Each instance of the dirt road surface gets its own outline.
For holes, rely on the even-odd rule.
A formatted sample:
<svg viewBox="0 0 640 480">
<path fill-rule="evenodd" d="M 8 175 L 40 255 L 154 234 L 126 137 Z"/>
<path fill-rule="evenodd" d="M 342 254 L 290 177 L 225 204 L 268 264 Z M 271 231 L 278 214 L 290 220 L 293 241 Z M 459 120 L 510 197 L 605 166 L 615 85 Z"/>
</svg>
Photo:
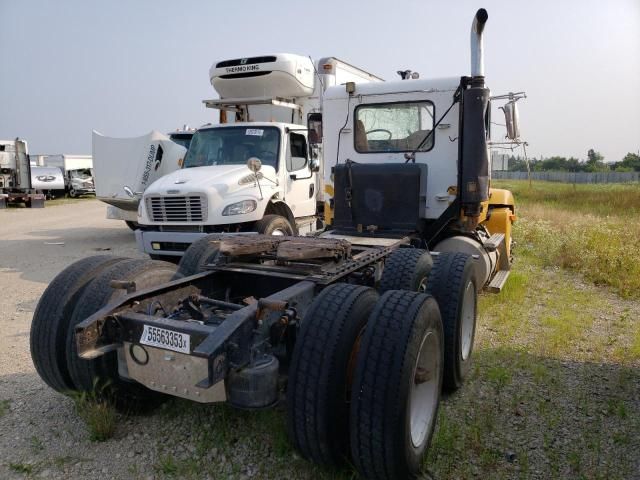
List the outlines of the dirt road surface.
<svg viewBox="0 0 640 480">
<path fill-rule="evenodd" d="M 87 441 L 87 433 L 70 400 L 46 386 L 36 374 L 29 352 L 29 332 L 32 315 L 39 298 L 49 282 L 65 267 L 78 259 L 95 254 L 109 254 L 145 258 L 136 249 L 133 233 L 123 222 L 105 219 L 106 205 L 96 200 L 87 200 L 80 202 L 37 209 L 9 209 L 0 211 L 0 326 L 0 478 L 23 478 L 29 476 L 48 478 L 123 478 L 131 475 L 127 468 L 128 462 L 116 458 L 111 448 Z M 136 455 L 133 449 L 125 448 L 121 454 L 125 459 L 128 451 Z"/>
</svg>

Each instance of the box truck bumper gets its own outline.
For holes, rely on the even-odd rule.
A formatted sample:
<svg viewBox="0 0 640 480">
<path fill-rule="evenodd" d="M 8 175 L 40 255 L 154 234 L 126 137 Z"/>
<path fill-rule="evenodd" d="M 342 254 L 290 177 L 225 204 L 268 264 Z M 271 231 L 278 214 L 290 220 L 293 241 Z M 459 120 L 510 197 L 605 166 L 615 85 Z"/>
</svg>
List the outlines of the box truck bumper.
<svg viewBox="0 0 640 480">
<path fill-rule="evenodd" d="M 194 242 L 200 238 L 207 235 L 207 233 L 201 232 L 170 232 L 144 231 L 139 229 L 135 231 L 136 242 L 140 252 L 152 255 L 182 256 L 187 248 Z"/>
<path fill-rule="evenodd" d="M 136 211 L 124 210 L 108 204 L 107 209 L 106 219 L 113 219 L 126 221 L 137 222 L 138 218 Z"/>
</svg>

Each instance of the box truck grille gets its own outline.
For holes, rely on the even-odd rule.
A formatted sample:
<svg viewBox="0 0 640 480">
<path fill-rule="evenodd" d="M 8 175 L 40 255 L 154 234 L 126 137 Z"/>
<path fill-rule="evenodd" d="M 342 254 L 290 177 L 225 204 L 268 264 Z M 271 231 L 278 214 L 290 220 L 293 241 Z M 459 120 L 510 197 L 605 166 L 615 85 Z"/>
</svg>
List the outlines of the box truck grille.
<svg viewBox="0 0 640 480">
<path fill-rule="evenodd" d="M 147 211 L 152 221 L 157 222 L 199 222 L 206 221 L 207 215 L 207 202 L 203 195 L 190 195 L 186 196 L 150 196 L 146 197 L 146 205 Z"/>
</svg>

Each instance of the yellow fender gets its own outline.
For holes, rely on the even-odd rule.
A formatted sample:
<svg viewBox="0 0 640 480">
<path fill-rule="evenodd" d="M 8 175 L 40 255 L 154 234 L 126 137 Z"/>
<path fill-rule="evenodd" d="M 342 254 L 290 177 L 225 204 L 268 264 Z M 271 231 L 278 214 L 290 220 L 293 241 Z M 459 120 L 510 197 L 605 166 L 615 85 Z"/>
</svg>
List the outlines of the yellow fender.
<svg viewBox="0 0 640 480">
<path fill-rule="evenodd" d="M 490 199 L 483 205 L 481 222 L 486 228 L 490 234 L 501 233 L 505 233 L 505 240 L 506 256 L 509 261 L 512 257 L 511 246 L 512 248 L 512 225 L 517 219 L 515 211 L 515 200 L 513 194 L 508 190 L 490 188 Z"/>
</svg>

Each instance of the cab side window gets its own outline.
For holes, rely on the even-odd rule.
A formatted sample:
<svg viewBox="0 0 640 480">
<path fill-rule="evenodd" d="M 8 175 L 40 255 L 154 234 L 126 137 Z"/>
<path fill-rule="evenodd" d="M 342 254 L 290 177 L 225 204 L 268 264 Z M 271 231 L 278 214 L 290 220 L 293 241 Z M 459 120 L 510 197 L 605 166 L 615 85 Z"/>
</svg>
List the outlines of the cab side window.
<svg viewBox="0 0 640 480">
<path fill-rule="evenodd" d="M 289 154 L 287 157 L 287 170 L 291 172 L 300 170 L 306 166 L 308 161 L 307 150 L 306 136 L 292 132 L 289 135 Z"/>
</svg>

